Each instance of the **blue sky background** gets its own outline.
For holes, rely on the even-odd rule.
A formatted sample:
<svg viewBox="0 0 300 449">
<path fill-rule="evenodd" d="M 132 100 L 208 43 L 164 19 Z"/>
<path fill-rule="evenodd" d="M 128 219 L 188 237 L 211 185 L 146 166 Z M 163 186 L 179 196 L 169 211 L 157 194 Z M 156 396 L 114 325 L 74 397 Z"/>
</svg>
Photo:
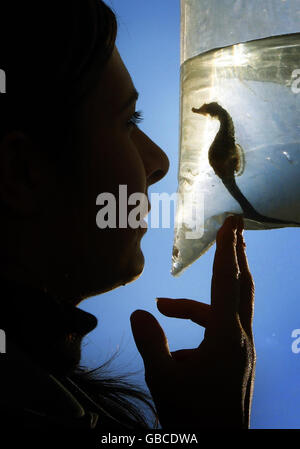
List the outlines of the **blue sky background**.
<svg viewBox="0 0 300 449">
<path fill-rule="evenodd" d="M 256 285 L 256 303 L 254 327 L 257 355 L 256 379 L 251 424 L 251 428 L 300 428 L 300 355 L 292 352 L 292 330 L 300 328 L 300 285 L 299 266 L 300 230 L 291 228 L 271 231 L 246 231 L 247 254 Z M 109 358 L 119 346 L 121 354 L 112 365 L 116 372 L 141 371 L 134 378 L 143 384 L 143 364 L 132 337 L 129 318 L 134 309 L 142 308 L 154 314 L 166 332 L 171 350 L 198 346 L 203 336 L 203 329 L 191 322 L 165 317 L 158 312 L 155 300 L 157 296 L 178 298 L 183 297 L 210 302 L 210 283 L 215 246 L 183 273 L 181 277 L 175 278 L 170 275 L 173 238 L 173 229 L 148 229 L 142 241 L 142 247 L 145 257 L 145 268 L 141 277 L 133 283 L 108 293 L 87 300 L 79 306 L 98 317 L 98 327 L 84 339 L 83 363 L 93 368 Z M 151 187 L 148 192 L 176 192 L 177 186 L 179 135 L 180 51 L 180 0 L 107 0 L 118 16 L 119 28 L 117 46 L 140 94 L 137 109 L 143 111 L 144 119 L 141 127 L 168 155 L 171 165 L 168 175 L 158 184 Z"/>
</svg>

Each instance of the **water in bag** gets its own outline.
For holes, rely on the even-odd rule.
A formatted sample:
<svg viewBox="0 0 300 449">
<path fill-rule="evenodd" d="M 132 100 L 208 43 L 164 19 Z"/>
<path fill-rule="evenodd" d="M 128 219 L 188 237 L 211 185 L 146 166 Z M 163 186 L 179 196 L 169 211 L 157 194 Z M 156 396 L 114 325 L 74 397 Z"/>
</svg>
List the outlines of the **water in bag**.
<svg viewBox="0 0 300 449">
<path fill-rule="evenodd" d="M 179 199 L 176 214 L 176 224 L 172 262 L 172 274 L 176 275 L 197 259 L 214 243 L 216 234 L 227 215 L 234 213 L 244 213 L 239 202 L 231 195 L 213 169 L 208 160 L 209 150 L 220 128 L 220 120 L 213 120 L 210 116 L 195 114 L 191 108 L 198 108 L 206 103 L 217 102 L 230 116 L 234 125 L 236 143 L 241 150 L 241 169 L 235 176 L 236 184 L 253 208 L 263 216 L 278 219 L 278 223 L 273 222 L 269 223 L 254 219 L 245 219 L 245 229 L 268 229 L 286 226 L 297 226 L 300 218 L 300 32 L 253 40 L 211 50 L 192 57 L 184 61 L 181 68 L 181 130 L 178 184 Z"/>
</svg>

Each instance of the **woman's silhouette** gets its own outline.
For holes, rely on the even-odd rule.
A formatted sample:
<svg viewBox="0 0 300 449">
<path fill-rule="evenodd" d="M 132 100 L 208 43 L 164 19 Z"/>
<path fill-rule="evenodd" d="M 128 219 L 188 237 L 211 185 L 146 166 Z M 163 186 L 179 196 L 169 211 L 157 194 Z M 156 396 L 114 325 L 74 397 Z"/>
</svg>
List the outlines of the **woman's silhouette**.
<svg viewBox="0 0 300 449">
<path fill-rule="evenodd" d="M 7 334 L 7 355 L 1 361 L 0 406 L 2 423 L 16 422 L 19 418 L 29 428 L 58 431 L 64 429 L 137 429 L 149 426 L 135 400 L 145 401 L 151 408 L 151 401 L 137 388 L 123 380 L 105 377 L 100 370 L 88 373 L 79 368 L 81 339 L 97 325 L 96 317 L 75 307 L 84 299 L 110 290 L 135 280 L 143 270 L 144 258 L 139 244 L 145 230 L 128 227 L 99 229 L 95 221 L 97 209 L 95 202 L 98 193 L 109 192 L 118 197 L 119 185 L 126 185 L 128 197 L 136 191 L 146 196 L 148 187 L 162 178 L 168 172 L 169 162 L 167 156 L 137 125 L 138 118 L 135 108 L 137 92 L 115 45 L 117 19 L 101 0 L 53 0 L 49 2 L 1 2 L 1 43 L 0 68 L 6 72 L 7 92 L 0 95 L 0 190 L 1 212 L 1 327 Z M 230 216 L 219 231 L 213 271 L 211 306 L 192 300 L 162 298 L 158 300 L 158 309 L 165 315 L 189 319 L 206 328 L 205 338 L 197 349 L 170 352 L 164 332 L 151 314 L 140 309 L 131 315 L 133 335 L 145 365 L 145 375 L 162 429 L 243 428 L 248 426 L 255 358 L 251 326 L 252 321 L 254 288 L 244 249 L 241 220 Z"/>
</svg>

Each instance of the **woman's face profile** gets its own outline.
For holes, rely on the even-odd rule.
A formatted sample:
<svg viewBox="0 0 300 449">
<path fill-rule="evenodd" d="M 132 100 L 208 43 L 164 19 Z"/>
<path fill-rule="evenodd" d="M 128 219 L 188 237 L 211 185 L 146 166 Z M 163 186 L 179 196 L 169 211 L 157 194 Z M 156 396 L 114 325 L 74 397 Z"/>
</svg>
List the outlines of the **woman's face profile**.
<svg viewBox="0 0 300 449">
<path fill-rule="evenodd" d="M 90 93 L 83 106 L 74 139 L 82 157 L 79 174 L 83 181 L 78 183 L 79 189 L 74 185 L 67 189 L 73 208 L 67 207 L 65 219 L 59 221 L 65 223 L 63 239 L 66 254 L 65 269 L 66 277 L 75 290 L 84 296 L 104 292 L 133 280 L 141 274 L 144 264 L 144 257 L 139 244 L 146 230 L 140 227 L 134 229 L 128 226 L 119 229 L 119 186 L 126 186 L 127 195 L 126 202 L 132 193 L 142 193 L 146 195 L 149 186 L 163 177 L 168 170 L 169 162 L 164 152 L 156 145 L 136 126 L 132 122 L 136 104 L 136 91 L 130 76 L 116 48 L 100 77 L 98 86 Z M 97 195 L 108 192 L 115 197 L 116 227 L 100 229 L 96 222 L 96 215 L 103 206 L 96 205 Z M 136 206 L 128 206 L 128 212 Z M 146 214 L 150 204 L 146 204 Z M 112 219 L 115 210 L 110 213 Z M 81 189 L 76 199 L 76 192 Z"/>
<path fill-rule="evenodd" d="M 48 158 L 45 149 L 47 145 L 47 133 L 38 138 L 37 145 L 25 133 L 10 133 L 2 140 L 0 153 L 2 172 L 0 187 L 2 200 L 14 213 L 9 212 L 2 221 L 2 232 L 6 237 L 2 250 L 6 275 L 35 286 L 77 304 L 80 300 L 112 289 L 136 279 L 143 271 L 144 259 L 140 246 L 145 229 L 124 224 L 124 209 L 131 194 L 144 194 L 144 216 L 148 211 L 147 188 L 168 172 L 169 162 L 165 153 L 146 136 L 133 122 L 137 94 L 130 76 L 118 52 L 115 48 L 108 62 L 99 74 L 98 84 L 88 94 L 79 109 L 72 127 L 71 144 L 57 138 L 53 148 L 60 156 L 59 160 Z M 111 199 L 108 220 L 109 226 L 101 230 L 101 220 L 96 220 L 99 212 L 108 202 L 96 203 L 99 194 L 109 194 Z M 137 202 L 128 206 L 125 218 L 137 206 Z M 55 137 L 55 120 L 49 124 Z M 119 186 L 123 186 L 122 201 L 119 195 Z M 120 225 L 120 209 L 123 217 Z M 61 107 L 58 99 L 57 108 Z"/>
</svg>

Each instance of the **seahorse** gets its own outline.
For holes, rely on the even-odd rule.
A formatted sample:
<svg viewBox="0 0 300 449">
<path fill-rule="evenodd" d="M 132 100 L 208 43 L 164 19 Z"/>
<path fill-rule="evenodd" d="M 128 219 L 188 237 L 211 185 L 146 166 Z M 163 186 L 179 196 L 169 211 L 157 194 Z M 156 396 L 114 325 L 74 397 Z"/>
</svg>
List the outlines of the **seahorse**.
<svg viewBox="0 0 300 449">
<path fill-rule="evenodd" d="M 275 218 L 262 215 L 255 209 L 243 194 L 236 183 L 235 176 L 242 173 L 244 165 L 244 153 L 242 147 L 235 142 L 235 131 L 233 121 L 229 113 L 215 101 L 210 103 L 205 103 L 199 108 L 192 108 L 192 112 L 204 115 L 209 115 L 213 118 L 217 118 L 220 123 L 220 128 L 208 151 L 208 160 L 215 173 L 221 180 L 228 191 L 239 204 L 243 212 L 244 218 L 263 223 L 272 223 L 286 225 L 291 225 L 300 226 L 299 222 L 285 221 Z"/>
</svg>

